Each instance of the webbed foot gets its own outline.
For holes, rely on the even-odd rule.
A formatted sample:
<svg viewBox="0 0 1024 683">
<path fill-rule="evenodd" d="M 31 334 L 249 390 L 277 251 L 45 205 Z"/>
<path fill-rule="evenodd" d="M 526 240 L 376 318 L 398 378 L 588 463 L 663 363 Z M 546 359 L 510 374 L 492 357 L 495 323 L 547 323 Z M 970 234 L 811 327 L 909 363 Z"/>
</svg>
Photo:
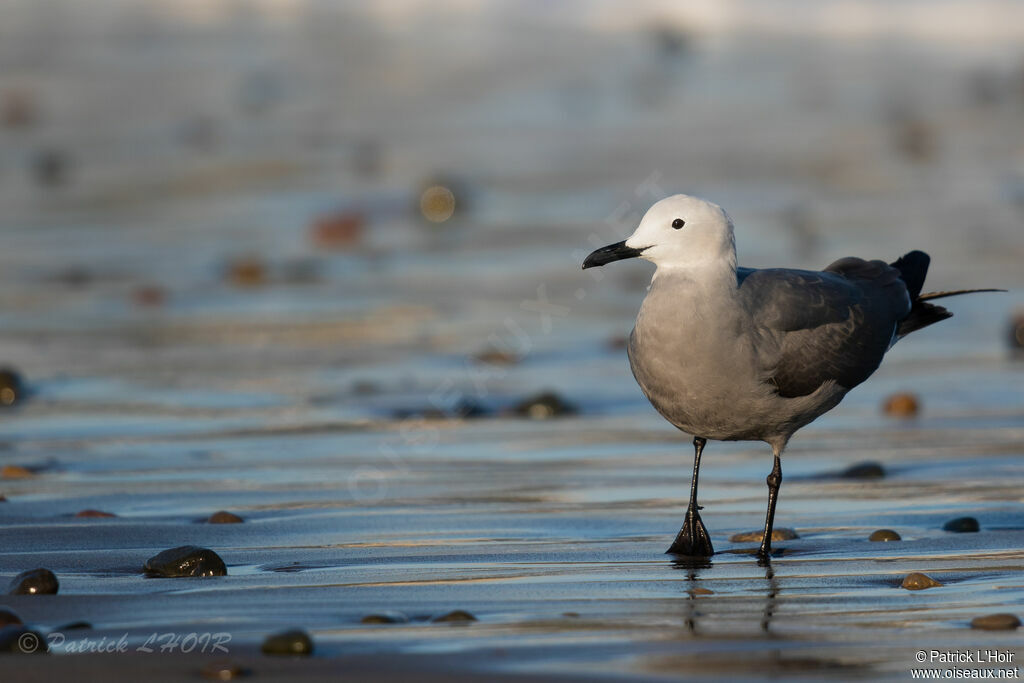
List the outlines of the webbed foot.
<svg viewBox="0 0 1024 683">
<path fill-rule="evenodd" d="M 690 508 L 681 529 L 671 546 L 666 552 L 672 554 L 691 557 L 710 557 L 715 553 L 708 533 L 697 511 Z"/>
</svg>

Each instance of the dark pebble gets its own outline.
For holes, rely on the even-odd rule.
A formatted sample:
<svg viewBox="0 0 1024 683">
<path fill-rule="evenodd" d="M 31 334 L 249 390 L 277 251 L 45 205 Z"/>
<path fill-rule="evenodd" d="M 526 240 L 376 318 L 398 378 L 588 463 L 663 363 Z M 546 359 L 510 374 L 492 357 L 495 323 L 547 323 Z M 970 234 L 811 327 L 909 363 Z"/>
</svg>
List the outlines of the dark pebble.
<svg viewBox="0 0 1024 683">
<path fill-rule="evenodd" d="M 244 522 L 243 518 L 228 511 L 221 510 L 212 514 L 206 521 L 211 524 L 235 524 Z"/>
<path fill-rule="evenodd" d="M 0 627 L 15 624 L 22 624 L 23 622 L 19 616 L 12 610 L 6 607 L 0 607 Z"/>
<path fill-rule="evenodd" d="M 933 587 L 938 587 L 944 584 L 922 573 L 916 572 L 912 572 L 905 577 L 901 585 L 902 588 L 909 590 L 921 590 Z"/>
<path fill-rule="evenodd" d="M 868 461 L 855 464 L 849 467 L 840 474 L 841 478 L 854 479 L 876 479 L 885 477 L 885 471 L 882 465 L 876 462 Z"/>
<path fill-rule="evenodd" d="M 942 528 L 946 531 L 958 533 L 969 533 L 978 532 L 980 528 L 979 523 L 974 517 L 961 517 L 947 521 Z"/>
<path fill-rule="evenodd" d="M 183 546 L 163 551 L 150 559 L 144 565 L 143 570 L 148 576 L 165 578 L 223 576 L 227 575 L 226 567 L 222 559 L 213 551 L 195 546 Z"/>
<path fill-rule="evenodd" d="M 544 392 L 524 400 L 515 406 L 513 410 L 516 415 L 536 419 L 544 419 L 575 414 L 577 412 L 576 408 L 553 392 Z"/>
<path fill-rule="evenodd" d="M 144 307 L 161 307 L 166 301 L 166 293 L 164 289 L 154 285 L 144 285 L 136 288 L 132 293 L 132 299 L 136 305 Z"/>
<path fill-rule="evenodd" d="M 59 587 L 59 583 L 52 571 L 43 568 L 21 572 L 12 580 L 9 589 L 9 594 L 14 595 L 57 594 Z"/>
<path fill-rule="evenodd" d="M 24 398 L 25 394 L 25 389 L 23 381 L 19 373 L 11 368 L 0 368 L 0 406 L 10 406 L 16 404 Z"/>
<path fill-rule="evenodd" d="M 251 671 L 238 662 L 230 660 L 220 660 L 206 663 L 199 672 L 206 679 L 223 681 L 232 680 L 249 675 Z"/>
<path fill-rule="evenodd" d="M 117 516 L 115 514 L 95 509 L 84 509 L 75 514 L 75 517 L 80 518 L 112 518 Z"/>
<path fill-rule="evenodd" d="M 455 610 L 432 619 L 433 622 L 470 622 L 477 621 L 475 616 L 463 610 Z"/>
<path fill-rule="evenodd" d="M 275 655 L 311 655 L 314 648 L 312 640 L 308 634 L 301 630 L 295 629 L 271 635 L 264 640 L 261 649 L 264 654 Z"/>
<path fill-rule="evenodd" d="M 361 619 L 361 623 L 366 624 L 384 624 L 409 623 L 409 618 L 401 612 L 389 611 L 380 613 L 368 615 Z"/>
<path fill-rule="evenodd" d="M 90 622 L 79 620 L 62 625 L 53 630 L 61 632 L 72 630 L 88 630 L 93 628 L 93 626 Z"/>
<path fill-rule="evenodd" d="M 875 531 L 870 535 L 868 540 L 874 542 L 882 542 L 901 541 L 901 536 L 896 532 L 889 529 L 880 529 Z"/>
<path fill-rule="evenodd" d="M 5 495 L 0 494 L 0 503 L 8 502 L 8 501 Z"/>
<path fill-rule="evenodd" d="M 986 630 L 1012 630 L 1020 627 L 1022 622 L 1016 615 L 1008 613 L 998 613 L 974 618 L 971 622 L 971 628 Z"/>
<path fill-rule="evenodd" d="M 36 152 L 32 160 L 32 171 L 38 185 L 54 187 L 64 184 L 68 179 L 70 163 L 68 155 L 59 149 L 44 149 Z"/>
<path fill-rule="evenodd" d="M 1008 329 L 1008 335 L 1007 340 L 1012 353 L 1017 357 L 1024 357 L 1024 311 L 1018 311 L 1011 319 Z"/>
<path fill-rule="evenodd" d="M 44 654 L 49 651 L 46 640 L 39 632 L 29 628 L 22 624 L 16 624 L 3 627 L 0 631 L 0 653 L 19 654 Z"/>
</svg>

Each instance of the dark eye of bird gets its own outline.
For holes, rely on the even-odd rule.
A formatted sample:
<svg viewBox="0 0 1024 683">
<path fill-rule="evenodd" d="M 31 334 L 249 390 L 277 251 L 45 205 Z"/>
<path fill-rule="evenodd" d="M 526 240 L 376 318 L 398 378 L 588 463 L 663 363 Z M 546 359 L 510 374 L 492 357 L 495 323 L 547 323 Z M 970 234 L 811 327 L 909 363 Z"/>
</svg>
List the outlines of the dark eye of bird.
<svg viewBox="0 0 1024 683">
<path fill-rule="evenodd" d="M 685 226 L 685 221 L 680 218 L 676 218 L 672 223 L 672 227 L 676 229 L 680 229 Z"/>
</svg>

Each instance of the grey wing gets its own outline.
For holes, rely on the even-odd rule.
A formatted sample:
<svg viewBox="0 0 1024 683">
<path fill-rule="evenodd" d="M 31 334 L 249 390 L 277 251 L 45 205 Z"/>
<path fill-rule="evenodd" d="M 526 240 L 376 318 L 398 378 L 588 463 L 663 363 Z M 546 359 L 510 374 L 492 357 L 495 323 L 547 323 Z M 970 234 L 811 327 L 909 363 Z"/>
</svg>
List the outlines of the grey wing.
<svg viewBox="0 0 1024 683">
<path fill-rule="evenodd" d="M 899 277 L 899 271 L 880 261 L 846 258 L 831 264 L 822 272 L 782 269 L 755 270 L 744 277 L 739 288 L 740 298 L 754 322 L 755 339 L 768 381 L 774 384 L 782 397 L 809 395 L 830 379 L 848 390 L 867 379 L 877 368 L 893 341 L 897 323 L 910 312 L 910 301 L 905 284 Z"/>
</svg>

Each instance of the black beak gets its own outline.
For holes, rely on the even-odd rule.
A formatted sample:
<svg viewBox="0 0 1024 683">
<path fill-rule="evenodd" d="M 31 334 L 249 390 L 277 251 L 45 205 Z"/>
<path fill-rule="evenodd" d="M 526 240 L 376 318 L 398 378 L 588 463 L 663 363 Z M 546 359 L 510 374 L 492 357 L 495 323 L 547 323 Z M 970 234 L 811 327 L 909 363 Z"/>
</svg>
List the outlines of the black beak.
<svg viewBox="0 0 1024 683">
<path fill-rule="evenodd" d="M 621 241 L 598 249 L 588 255 L 583 263 L 582 268 L 586 269 L 591 267 L 600 266 L 619 260 L 638 257 L 642 253 L 643 249 L 634 248 L 626 246 L 625 241 Z"/>
</svg>

